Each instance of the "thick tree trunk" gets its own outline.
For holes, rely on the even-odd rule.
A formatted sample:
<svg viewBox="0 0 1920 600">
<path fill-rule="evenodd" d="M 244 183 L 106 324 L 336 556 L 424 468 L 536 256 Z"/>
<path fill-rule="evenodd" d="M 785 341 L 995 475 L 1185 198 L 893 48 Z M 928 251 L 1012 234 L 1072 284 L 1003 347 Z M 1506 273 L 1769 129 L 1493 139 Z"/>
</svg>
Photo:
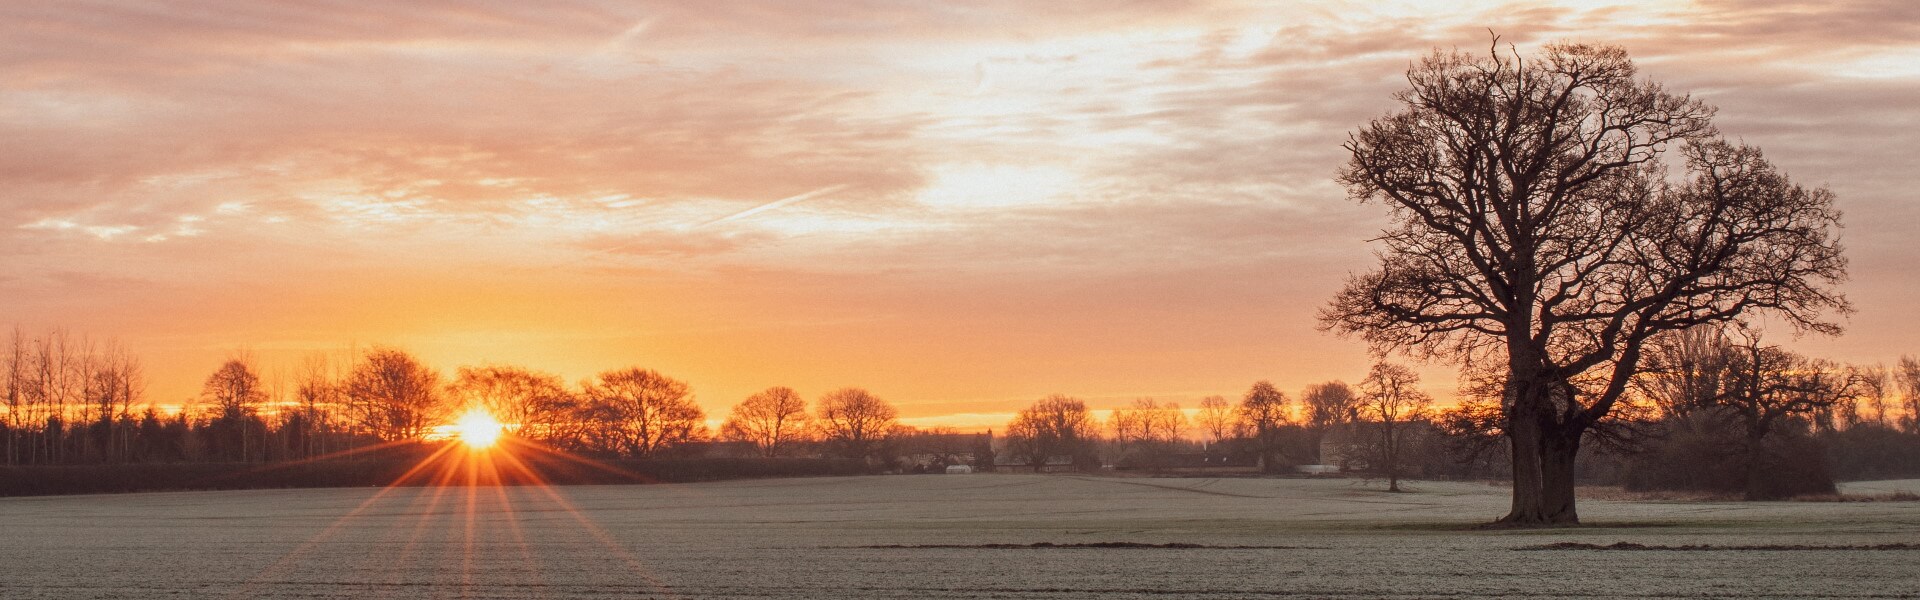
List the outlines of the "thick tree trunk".
<svg viewBox="0 0 1920 600">
<path fill-rule="evenodd" d="M 1511 446 L 1512 480 L 1512 500 L 1510 512 L 1499 520 L 1500 523 L 1516 525 L 1534 525 L 1547 523 L 1543 510 L 1543 475 L 1540 452 L 1542 432 L 1537 414 L 1525 397 L 1517 397 L 1509 410 L 1507 433 Z"/>
<path fill-rule="evenodd" d="M 1541 448 L 1542 488 L 1541 513 L 1545 524 L 1578 524 L 1575 493 L 1575 468 L 1582 432 L 1575 428 L 1563 426 L 1547 432 L 1543 435 Z"/>
</svg>

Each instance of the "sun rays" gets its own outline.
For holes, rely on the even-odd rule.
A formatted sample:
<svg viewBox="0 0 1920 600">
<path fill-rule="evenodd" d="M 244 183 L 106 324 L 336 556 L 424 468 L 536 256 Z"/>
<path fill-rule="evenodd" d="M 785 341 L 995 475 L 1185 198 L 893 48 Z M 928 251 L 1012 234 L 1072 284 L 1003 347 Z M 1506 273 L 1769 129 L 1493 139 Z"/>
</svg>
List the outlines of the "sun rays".
<svg viewBox="0 0 1920 600">
<path fill-rule="evenodd" d="M 645 476 L 513 436 L 509 428 L 483 409 L 462 414 L 447 430 L 451 435 L 428 443 L 436 446 L 394 479 L 251 578 L 229 597 L 241 598 L 285 581 L 331 546 L 347 541 L 354 530 L 393 550 L 381 556 L 367 582 L 380 588 L 379 598 L 395 594 L 424 574 L 444 577 L 459 588 L 461 597 L 484 586 L 486 570 L 506 563 L 528 580 L 539 581 L 545 566 L 536 557 L 529 533 L 539 533 L 546 540 L 557 534 L 603 559 L 620 563 L 653 594 L 675 597 L 672 591 L 653 574 L 638 555 L 578 509 L 551 481 L 653 482 Z M 529 525 L 528 520 L 558 513 L 566 518 Z M 379 519 L 397 517 L 408 520 L 383 526 Z M 416 488 L 413 494 L 394 494 L 399 488 Z M 510 493 L 517 488 L 529 493 Z"/>
</svg>

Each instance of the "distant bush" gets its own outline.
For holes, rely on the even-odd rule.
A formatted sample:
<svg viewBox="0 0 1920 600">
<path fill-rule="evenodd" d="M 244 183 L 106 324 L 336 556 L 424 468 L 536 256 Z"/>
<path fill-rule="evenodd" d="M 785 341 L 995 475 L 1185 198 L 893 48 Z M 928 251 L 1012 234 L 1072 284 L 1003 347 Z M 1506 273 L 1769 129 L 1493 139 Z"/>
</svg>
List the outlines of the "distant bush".
<svg viewBox="0 0 1920 600">
<path fill-rule="evenodd" d="M 1689 427 L 1673 422 L 1663 438 L 1646 443 L 1643 452 L 1629 458 L 1619 483 L 1628 491 L 1700 491 L 1733 494 L 1752 491 L 1755 499 L 1785 498 L 1811 494 L 1831 494 L 1836 492 L 1833 474 L 1828 468 L 1825 445 L 1817 438 L 1791 431 L 1768 438 L 1763 447 L 1761 468 L 1755 470 L 1763 479 L 1749 488 L 1749 472 L 1743 438 L 1721 429 Z"/>
<path fill-rule="evenodd" d="M 1875 424 L 1863 424 L 1823 435 L 1828 447 L 1829 468 L 1839 480 L 1868 480 L 1920 478 L 1920 434 L 1899 431 L 1892 428 Z"/>
</svg>

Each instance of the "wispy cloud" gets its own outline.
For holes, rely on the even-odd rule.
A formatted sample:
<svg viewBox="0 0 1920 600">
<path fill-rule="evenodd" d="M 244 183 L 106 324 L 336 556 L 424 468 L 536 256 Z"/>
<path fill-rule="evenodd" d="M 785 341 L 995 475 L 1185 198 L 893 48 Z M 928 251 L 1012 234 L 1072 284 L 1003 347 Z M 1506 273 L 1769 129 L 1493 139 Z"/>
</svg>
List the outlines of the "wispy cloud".
<svg viewBox="0 0 1920 600">
<path fill-rule="evenodd" d="M 1363 367 L 1360 350 L 1312 330 L 1312 309 L 1369 257 L 1363 239 L 1380 224 L 1376 209 L 1352 205 L 1332 182 L 1346 132 L 1389 109 L 1408 62 L 1435 47 L 1482 48 L 1490 28 L 1524 49 L 1560 38 L 1625 43 L 1649 76 L 1722 106 L 1722 129 L 1764 147 L 1799 180 L 1832 185 L 1848 212 L 1860 316 L 1840 358 L 1899 354 L 1914 331 L 1897 317 L 1920 283 L 1904 266 L 1920 259 L 1908 224 L 1920 222 L 1901 148 L 1920 147 L 1919 8 L 1902 1 L 1502 2 L 1065 2 L 905 3 L 875 2 L 610 2 L 411 4 L 10 2 L 0 9 L 0 253 L 0 315 L 47 323 L 92 322 L 134 339 L 204 328 L 209 339 L 268 339 L 276 327 L 350 340 L 418 340 L 446 361 L 487 358 L 590 371 L 608 361 L 645 361 L 684 372 L 715 407 L 767 385 L 872 385 L 901 400 L 1024 396 L 1091 389 L 1240 389 L 1250 379 L 1331 377 Z M 620 331 L 617 341 L 485 344 L 489 330 Z M 154 374 L 159 395 L 190 390 L 206 357 L 188 352 Z M 839 323 L 831 335 L 785 323 Z"/>
</svg>

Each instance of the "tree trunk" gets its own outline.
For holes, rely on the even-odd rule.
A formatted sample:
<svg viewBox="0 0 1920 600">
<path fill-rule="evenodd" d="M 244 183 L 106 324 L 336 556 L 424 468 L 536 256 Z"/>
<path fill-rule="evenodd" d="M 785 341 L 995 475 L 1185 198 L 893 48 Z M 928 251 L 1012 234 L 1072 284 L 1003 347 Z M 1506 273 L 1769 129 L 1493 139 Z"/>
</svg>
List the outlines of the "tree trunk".
<svg viewBox="0 0 1920 600">
<path fill-rule="evenodd" d="M 1547 523 L 1543 509 L 1543 479 L 1541 445 L 1542 431 L 1536 408 L 1527 396 L 1528 390 L 1514 386 L 1512 405 L 1508 409 L 1507 432 L 1510 442 L 1512 470 L 1512 501 L 1509 514 L 1499 519 L 1499 523 L 1515 525 L 1535 525 Z"/>
<path fill-rule="evenodd" d="M 1398 476 L 1399 460 L 1397 452 L 1393 420 L 1383 420 L 1383 425 L 1385 429 L 1385 453 L 1387 472 L 1389 480 L 1389 492 L 1397 492 L 1401 491 L 1398 485 Z"/>
<path fill-rule="evenodd" d="M 1546 524 L 1569 525 L 1578 523 L 1575 493 L 1575 474 L 1576 460 L 1583 431 L 1578 427 L 1560 426 L 1548 431 L 1542 436 L 1541 457 L 1542 481 L 1541 513 Z"/>
<path fill-rule="evenodd" d="M 1745 499 L 1751 501 L 1764 499 L 1767 495 L 1763 484 L 1765 471 L 1765 451 L 1763 443 L 1764 433 L 1756 433 L 1750 430 L 1746 437 L 1746 468 Z"/>
</svg>

